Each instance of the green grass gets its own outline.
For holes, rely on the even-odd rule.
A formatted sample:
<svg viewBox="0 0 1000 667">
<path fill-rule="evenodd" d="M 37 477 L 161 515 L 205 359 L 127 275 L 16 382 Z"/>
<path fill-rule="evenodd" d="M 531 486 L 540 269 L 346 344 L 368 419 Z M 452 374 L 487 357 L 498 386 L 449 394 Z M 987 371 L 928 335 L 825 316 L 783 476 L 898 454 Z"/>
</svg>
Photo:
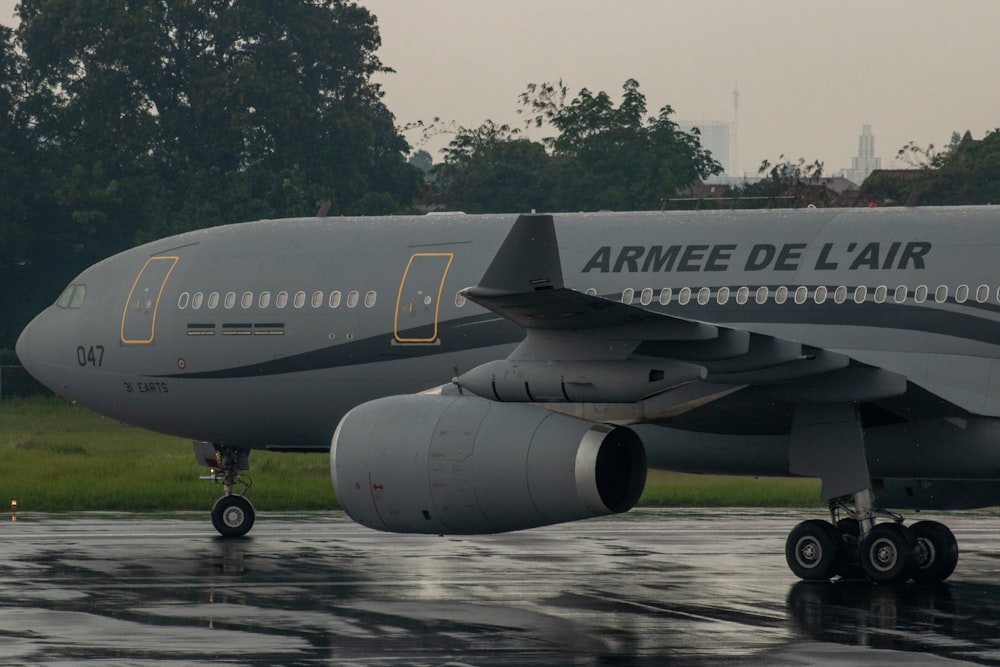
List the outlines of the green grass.
<svg viewBox="0 0 1000 667">
<path fill-rule="evenodd" d="M 131 427 L 73 406 L 58 398 L 38 398 L 23 400 L 9 400 L 0 405 L 0 510 L 16 499 L 19 511 L 82 511 L 87 510 L 144 511 L 207 510 L 222 491 L 221 485 L 197 479 L 209 470 L 196 464 L 191 442 Z M 328 456 L 254 451 L 251 458 L 252 499 L 258 510 L 317 510 L 337 507 L 329 475 Z"/>
<path fill-rule="evenodd" d="M 697 475 L 655 470 L 649 470 L 645 491 L 639 501 L 639 506 L 652 507 L 805 507 L 821 505 L 819 480 L 796 478 L 758 478 L 714 475 Z"/>
<path fill-rule="evenodd" d="M 11 500 L 17 500 L 19 511 L 206 511 L 222 492 L 222 486 L 197 479 L 208 470 L 196 465 L 190 441 L 152 433 L 92 413 L 55 398 L 11 399 L 0 405 L 0 511 L 8 507 Z M 806 506 L 819 504 L 819 483 L 813 480 L 765 479 L 695 475 L 650 471 L 640 506 Z M 337 508 L 329 474 L 328 456 L 320 454 L 285 454 L 257 451 L 251 455 L 252 502 L 261 511 L 320 510 Z"/>
</svg>

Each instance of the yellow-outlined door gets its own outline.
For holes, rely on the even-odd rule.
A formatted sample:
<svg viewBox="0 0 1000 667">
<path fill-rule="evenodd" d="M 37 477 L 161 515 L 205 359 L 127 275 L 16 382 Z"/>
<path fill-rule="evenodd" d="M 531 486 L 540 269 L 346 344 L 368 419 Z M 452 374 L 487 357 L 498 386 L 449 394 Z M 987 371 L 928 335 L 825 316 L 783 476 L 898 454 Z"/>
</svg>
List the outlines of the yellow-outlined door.
<svg viewBox="0 0 1000 667">
<path fill-rule="evenodd" d="M 138 273 L 131 289 L 123 311 L 121 330 L 121 342 L 125 344 L 149 344 L 154 340 L 157 310 L 167 281 L 180 258 L 176 256 L 155 256 L 149 258 Z"/>
<path fill-rule="evenodd" d="M 441 297 L 446 276 L 454 257 L 454 253 L 414 253 L 410 258 L 404 271 L 398 294 L 394 322 L 394 336 L 396 342 L 411 344 L 432 344 L 438 341 L 438 323 Z"/>
</svg>

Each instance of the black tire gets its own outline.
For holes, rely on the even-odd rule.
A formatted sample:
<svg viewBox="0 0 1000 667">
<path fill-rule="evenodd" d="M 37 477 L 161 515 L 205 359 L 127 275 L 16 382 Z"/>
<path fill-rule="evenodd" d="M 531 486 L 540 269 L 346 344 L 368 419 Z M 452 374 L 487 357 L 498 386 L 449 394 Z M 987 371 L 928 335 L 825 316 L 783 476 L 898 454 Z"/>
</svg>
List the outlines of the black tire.
<svg viewBox="0 0 1000 667">
<path fill-rule="evenodd" d="M 957 541 L 952 532 L 943 524 L 933 521 L 921 521 L 909 527 L 910 535 L 915 547 L 909 570 L 910 578 L 919 583 L 940 583 L 947 579 L 954 571 L 958 561 L 959 551 Z"/>
<path fill-rule="evenodd" d="M 255 516 L 255 510 L 249 501 L 241 495 L 227 495 L 219 498 L 214 505 L 211 512 L 212 521 L 213 525 L 220 535 L 227 538 L 240 537 L 248 533 L 254 524 Z"/>
<path fill-rule="evenodd" d="M 863 579 L 865 576 L 859 562 L 860 524 L 856 519 L 840 519 L 836 524 L 836 528 L 842 539 L 843 547 L 841 561 L 837 569 L 837 573 L 842 579 L 851 580 Z"/>
<path fill-rule="evenodd" d="M 868 579 L 879 584 L 891 584 L 903 582 L 909 577 L 909 568 L 914 547 L 908 531 L 900 525 L 893 523 L 877 524 L 862 540 L 859 557 L 861 567 Z"/>
<path fill-rule="evenodd" d="M 797 525 L 790 533 L 786 541 L 786 560 L 791 571 L 801 579 L 808 581 L 828 580 L 836 575 L 843 551 L 843 540 L 832 524 L 821 520 L 807 520 Z"/>
</svg>

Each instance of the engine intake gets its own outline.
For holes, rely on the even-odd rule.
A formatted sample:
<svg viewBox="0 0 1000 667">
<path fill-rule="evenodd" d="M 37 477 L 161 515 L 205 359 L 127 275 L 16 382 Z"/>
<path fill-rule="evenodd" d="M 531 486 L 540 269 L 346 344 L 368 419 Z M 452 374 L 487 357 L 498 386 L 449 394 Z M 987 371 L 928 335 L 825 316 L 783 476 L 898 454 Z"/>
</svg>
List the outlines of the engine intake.
<svg viewBox="0 0 1000 667">
<path fill-rule="evenodd" d="M 473 534 L 511 531 L 627 511 L 639 500 L 646 479 L 646 456 L 641 440 L 632 430 L 584 421 L 528 405 L 497 403 L 477 397 L 414 395 L 383 398 L 360 405 L 343 417 L 331 443 L 331 473 L 335 492 L 342 507 L 358 523 L 384 531 L 442 534 Z"/>
</svg>

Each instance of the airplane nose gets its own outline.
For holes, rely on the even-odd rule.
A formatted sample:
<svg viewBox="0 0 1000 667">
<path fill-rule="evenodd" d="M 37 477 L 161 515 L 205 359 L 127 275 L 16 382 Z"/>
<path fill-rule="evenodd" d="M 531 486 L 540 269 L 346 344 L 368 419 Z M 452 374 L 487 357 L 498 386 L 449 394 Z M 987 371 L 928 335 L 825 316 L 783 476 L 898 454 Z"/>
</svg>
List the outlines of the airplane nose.
<svg viewBox="0 0 1000 667">
<path fill-rule="evenodd" d="M 31 330 L 34 324 L 34 320 L 23 329 L 18 338 L 16 343 L 15 350 L 17 357 L 24 368 L 30 373 L 34 374 L 32 370 L 33 363 L 30 352 L 30 346 Z"/>
<path fill-rule="evenodd" d="M 46 327 L 39 321 L 45 317 L 45 311 L 37 316 L 23 329 L 16 342 L 15 351 L 21 365 L 35 379 L 52 389 L 51 367 L 44 358 L 44 353 L 47 346 L 44 338 L 51 333 L 51 327 Z"/>
</svg>

